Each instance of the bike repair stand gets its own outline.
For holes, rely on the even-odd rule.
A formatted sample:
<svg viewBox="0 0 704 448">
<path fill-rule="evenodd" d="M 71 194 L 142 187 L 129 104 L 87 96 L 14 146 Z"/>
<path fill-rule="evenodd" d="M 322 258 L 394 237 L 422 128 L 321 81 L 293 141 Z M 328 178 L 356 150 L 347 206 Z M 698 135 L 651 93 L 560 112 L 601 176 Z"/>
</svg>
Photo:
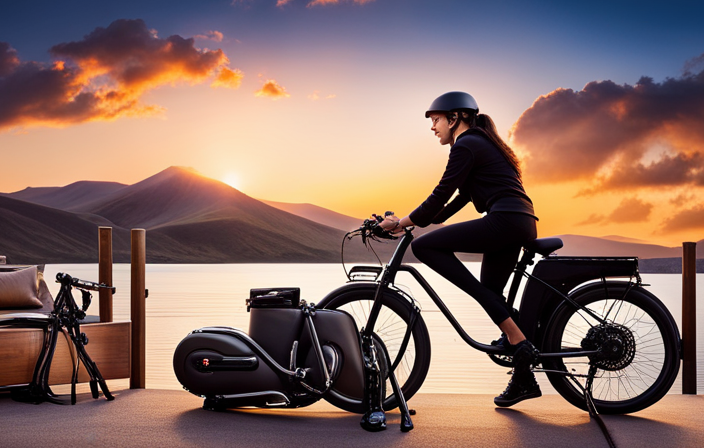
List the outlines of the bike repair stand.
<svg viewBox="0 0 704 448">
<path fill-rule="evenodd" d="M 85 345 L 89 343 L 86 334 L 81 332 L 79 320 L 85 318 L 85 311 L 91 302 L 91 295 L 88 291 L 81 289 L 83 304 L 82 309 L 77 308 L 71 292 L 71 277 L 60 279 L 62 285 L 53 310 L 49 317 L 48 323 L 44 328 L 45 334 L 44 343 L 35 367 L 32 382 L 25 388 L 13 392 L 12 398 L 18 401 L 39 404 L 45 401 L 57 404 L 67 404 L 55 395 L 49 385 L 49 373 L 56 346 L 59 333 L 63 331 L 68 333 L 72 342 L 73 373 L 71 387 L 71 405 L 76 404 L 76 384 L 78 379 L 79 363 L 83 363 L 90 378 L 90 390 L 94 399 L 99 398 L 98 385 L 102 390 L 105 398 L 109 401 L 114 399 L 96 365 L 85 350 Z"/>
</svg>

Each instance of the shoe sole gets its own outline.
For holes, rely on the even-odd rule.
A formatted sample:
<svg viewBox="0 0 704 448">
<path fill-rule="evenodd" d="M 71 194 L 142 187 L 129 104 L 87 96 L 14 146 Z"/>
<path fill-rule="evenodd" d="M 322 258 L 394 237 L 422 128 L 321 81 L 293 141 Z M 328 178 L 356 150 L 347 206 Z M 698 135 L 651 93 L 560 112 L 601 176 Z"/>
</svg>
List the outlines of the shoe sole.
<svg viewBox="0 0 704 448">
<path fill-rule="evenodd" d="M 542 396 L 542 393 L 539 389 L 538 391 L 527 394 L 512 400 L 503 400 L 498 397 L 497 396 L 494 400 L 495 405 L 501 407 L 510 407 L 520 402 L 528 399 L 537 398 Z"/>
</svg>

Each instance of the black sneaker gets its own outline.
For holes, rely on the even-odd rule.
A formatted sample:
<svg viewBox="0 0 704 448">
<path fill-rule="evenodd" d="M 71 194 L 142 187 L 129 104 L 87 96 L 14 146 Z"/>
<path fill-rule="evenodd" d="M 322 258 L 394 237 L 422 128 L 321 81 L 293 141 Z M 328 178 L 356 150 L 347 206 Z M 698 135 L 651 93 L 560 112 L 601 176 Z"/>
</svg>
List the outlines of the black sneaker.
<svg viewBox="0 0 704 448">
<path fill-rule="evenodd" d="M 510 381 L 505 391 L 498 396 L 494 398 L 495 405 L 501 407 L 509 407 L 521 401 L 528 399 L 541 397 L 542 393 L 535 377 L 524 379 L 521 381 L 517 378 L 515 378 L 515 374 Z"/>
</svg>

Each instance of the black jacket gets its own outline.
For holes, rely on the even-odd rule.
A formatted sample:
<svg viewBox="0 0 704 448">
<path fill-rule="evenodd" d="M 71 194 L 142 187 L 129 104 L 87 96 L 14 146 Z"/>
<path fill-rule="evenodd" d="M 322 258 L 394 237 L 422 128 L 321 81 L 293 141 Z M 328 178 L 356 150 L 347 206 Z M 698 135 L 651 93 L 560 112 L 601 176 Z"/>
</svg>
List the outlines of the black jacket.
<svg viewBox="0 0 704 448">
<path fill-rule="evenodd" d="M 526 194 L 518 174 L 500 151 L 480 130 L 470 129 L 461 134 L 451 148 L 447 165 L 441 180 L 427 199 L 409 215 L 412 222 L 419 227 L 442 223 L 462 208 L 469 202 L 473 202 L 478 213 L 491 212 L 517 212 L 535 216 L 532 202 Z M 460 193 L 448 204 L 447 202 L 458 189 Z"/>
</svg>

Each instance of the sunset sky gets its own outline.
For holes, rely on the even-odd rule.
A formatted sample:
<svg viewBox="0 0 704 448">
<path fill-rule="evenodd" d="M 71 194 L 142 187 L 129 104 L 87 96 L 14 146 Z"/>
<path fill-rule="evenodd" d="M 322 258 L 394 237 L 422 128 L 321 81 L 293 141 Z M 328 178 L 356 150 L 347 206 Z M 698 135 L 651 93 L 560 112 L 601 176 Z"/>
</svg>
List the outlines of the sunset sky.
<svg viewBox="0 0 704 448">
<path fill-rule="evenodd" d="M 671 246 L 704 239 L 704 3 L 700 1 L 611 1 L 573 2 L 381 0 L 66 1 L 1 1 L 0 12 L 0 192 L 13 192 L 29 186 L 63 186 L 82 179 L 134 183 L 173 165 L 188 166 L 209 177 L 225 181 L 252 197 L 284 202 L 311 203 L 359 218 L 389 209 L 405 216 L 427 197 L 443 172 L 449 148 L 438 144 L 423 113 L 435 97 L 449 90 L 466 90 L 477 99 L 481 112 L 489 114 L 523 161 L 526 188 L 537 209 L 540 236 L 570 233 L 596 236 L 618 235 Z M 478 216 L 469 205 L 454 221 Z"/>
</svg>

